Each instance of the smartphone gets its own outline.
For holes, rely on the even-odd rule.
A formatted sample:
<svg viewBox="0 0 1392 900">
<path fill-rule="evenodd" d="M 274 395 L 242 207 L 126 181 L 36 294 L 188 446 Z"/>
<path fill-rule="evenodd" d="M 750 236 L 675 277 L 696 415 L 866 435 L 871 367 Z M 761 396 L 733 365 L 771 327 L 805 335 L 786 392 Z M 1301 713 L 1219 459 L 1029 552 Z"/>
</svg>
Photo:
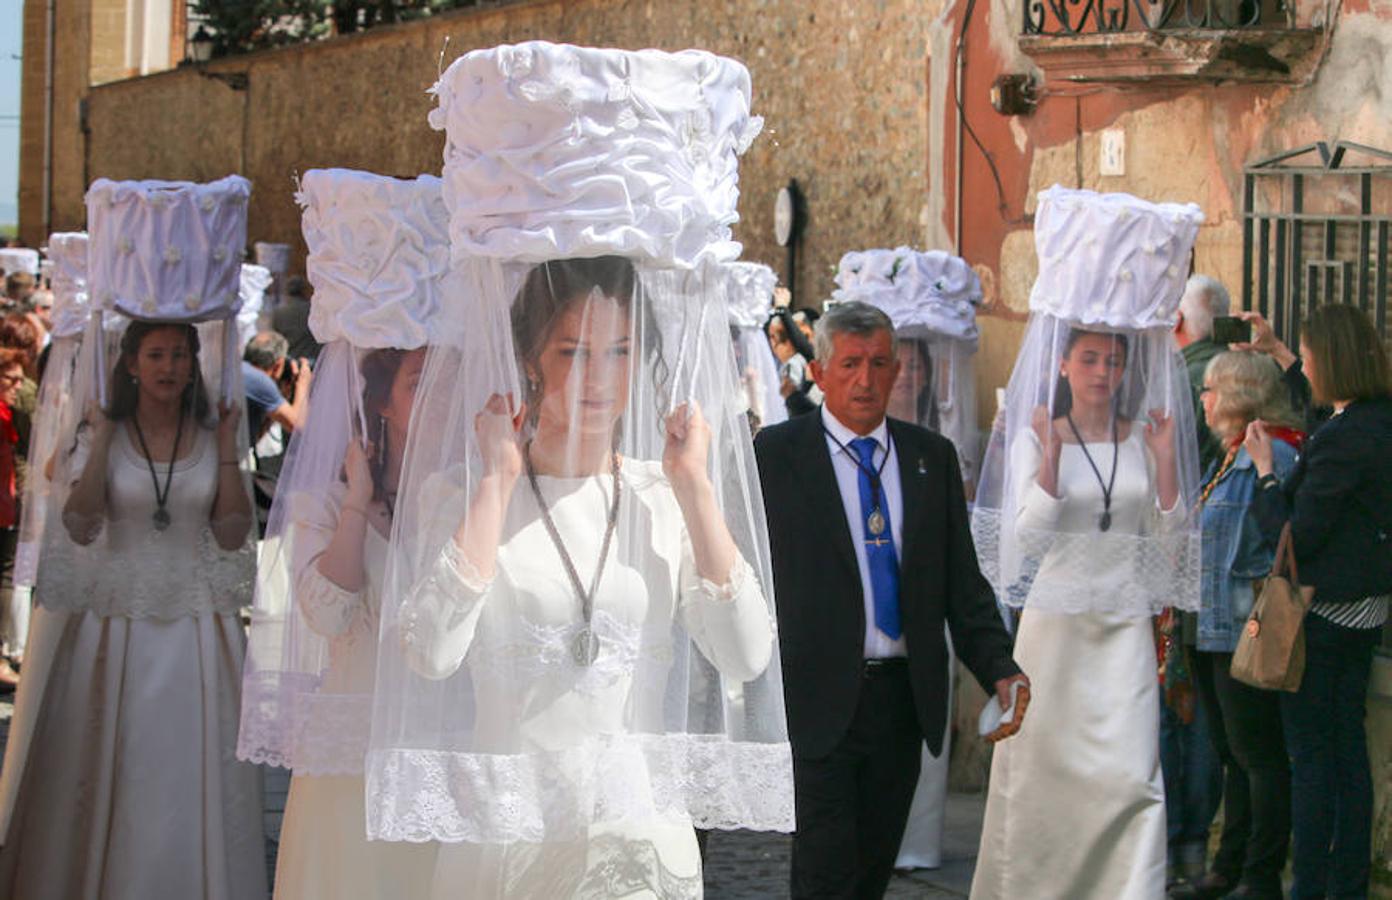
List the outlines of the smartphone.
<svg viewBox="0 0 1392 900">
<path fill-rule="evenodd" d="M 1227 316 L 1229 317 L 1216 317 L 1213 321 L 1213 327 L 1212 340 L 1218 344 L 1247 343 L 1251 341 L 1251 323 L 1238 317 Z"/>
</svg>

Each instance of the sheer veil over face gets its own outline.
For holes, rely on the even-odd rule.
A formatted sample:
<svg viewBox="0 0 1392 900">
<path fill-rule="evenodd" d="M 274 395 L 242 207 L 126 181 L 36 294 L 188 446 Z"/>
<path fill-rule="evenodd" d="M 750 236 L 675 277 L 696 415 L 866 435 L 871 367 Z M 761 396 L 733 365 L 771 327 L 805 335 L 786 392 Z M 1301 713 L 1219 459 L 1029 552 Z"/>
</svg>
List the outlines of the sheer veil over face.
<svg viewBox="0 0 1392 900">
<path fill-rule="evenodd" d="M 1045 263 L 1031 300 L 1033 311 L 984 459 L 973 524 L 979 556 L 1003 603 L 1058 612 L 1100 612 L 1141 618 L 1171 607 L 1198 608 L 1199 522 L 1193 513 L 1199 477 L 1194 413 L 1187 375 L 1171 334 L 1182 282 L 1173 259 L 1186 259 L 1200 217 L 1193 208 L 1150 204 L 1122 195 L 1099 195 L 1056 188 L 1041 195 L 1043 214 L 1035 236 Z M 1097 250 L 1105 241 L 1118 244 L 1105 263 L 1118 271 L 1098 270 Z"/>
</svg>

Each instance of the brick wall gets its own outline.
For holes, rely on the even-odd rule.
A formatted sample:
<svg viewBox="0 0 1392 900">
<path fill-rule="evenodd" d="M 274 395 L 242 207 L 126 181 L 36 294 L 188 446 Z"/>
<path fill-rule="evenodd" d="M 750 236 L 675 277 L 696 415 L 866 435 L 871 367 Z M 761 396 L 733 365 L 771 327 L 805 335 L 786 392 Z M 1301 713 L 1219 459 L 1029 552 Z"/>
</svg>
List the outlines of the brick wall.
<svg viewBox="0 0 1392 900">
<path fill-rule="evenodd" d="M 750 257 L 783 270 L 785 254 L 771 239 L 774 193 L 791 177 L 800 180 L 810 213 L 798 273 L 799 303 L 817 303 L 830 292 L 832 268 L 845 249 L 922 242 L 926 179 L 925 25 L 937 4 L 911 0 L 807 3 L 802 0 L 751 0 L 731 4 L 675 0 L 536 0 L 483 11 L 469 10 L 327 42 L 269 51 L 217 62 L 214 70 L 247 73 L 250 86 L 244 93 L 185 69 L 96 87 L 90 94 L 90 175 L 123 178 L 211 178 L 238 171 L 255 183 L 250 211 L 252 240 L 286 241 L 300 248 L 299 213 L 292 199 L 294 174 L 316 166 L 347 166 L 400 175 L 439 171 L 442 138 L 425 123 L 441 51 L 449 38 L 445 62 L 472 48 L 532 38 L 636 48 L 703 48 L 743 60 L 753 74 L 755 112 L 766 117 L 766 130 L 741 165 L 742 221 L 736 230 Z"/>
</svg>

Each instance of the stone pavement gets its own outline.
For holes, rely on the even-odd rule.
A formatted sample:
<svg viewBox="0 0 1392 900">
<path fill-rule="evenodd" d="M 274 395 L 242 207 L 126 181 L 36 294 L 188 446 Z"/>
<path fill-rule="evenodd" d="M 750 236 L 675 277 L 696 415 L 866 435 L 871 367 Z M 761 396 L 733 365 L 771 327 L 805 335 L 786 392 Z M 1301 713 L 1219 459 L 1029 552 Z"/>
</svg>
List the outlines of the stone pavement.
<svg viewBox="0 0 1392 900">
<path fill-rule="evenodd" d="M 775 900 L 789 896 L 787 887 L 790 841 L 786 835 L 742 831 L 712 833 L 707 843 L 706 888 L 707 900 Z M 886 896 L 895 900 L 935 900 L 939 898 L 964 898 L 968 895 L 984 808 L 984 794 L 950 794 L 948 802 L 943 867 L 939 870 L 896 874 Z M 265 824 L 268 874 L 273 876 L 280 826 L 289 785 L 288 773 L 280 769 L 264 769 Z M 12 709 L 12 695 L 0 696 L 0 753 L 3 748 Z"/>
</svg>

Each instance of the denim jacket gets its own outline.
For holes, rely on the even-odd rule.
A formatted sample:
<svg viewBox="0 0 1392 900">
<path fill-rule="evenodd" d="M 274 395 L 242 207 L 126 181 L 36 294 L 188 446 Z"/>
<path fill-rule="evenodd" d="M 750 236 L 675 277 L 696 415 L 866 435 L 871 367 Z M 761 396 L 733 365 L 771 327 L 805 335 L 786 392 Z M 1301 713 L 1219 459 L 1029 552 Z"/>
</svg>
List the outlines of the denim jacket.
<svg viewBox="0 0 1392 900">
<path fill-rule="evenodd" d="M 1200 651 L 1229 653 L 1235 650 L 1242 626 L 1249 615 L 1254 601 L 1252 582 L 1269 574 L 1276 548 L 1264 538 L 1249 508 L 1257 488 L 1258 475 L 1247 449 L 1242 448 L 1215 487 L 1201 511 L 1202 540 L 1201 591 L 1197 646 Z M 1283 440 L 1273 440 L 1273 469 L 1278 478 L 1283 478 L 1295 464 L 1297 451 Z M 1206 473 L 1202 483 L 1206 486 L 1221 460 Z"/>
</svg>

